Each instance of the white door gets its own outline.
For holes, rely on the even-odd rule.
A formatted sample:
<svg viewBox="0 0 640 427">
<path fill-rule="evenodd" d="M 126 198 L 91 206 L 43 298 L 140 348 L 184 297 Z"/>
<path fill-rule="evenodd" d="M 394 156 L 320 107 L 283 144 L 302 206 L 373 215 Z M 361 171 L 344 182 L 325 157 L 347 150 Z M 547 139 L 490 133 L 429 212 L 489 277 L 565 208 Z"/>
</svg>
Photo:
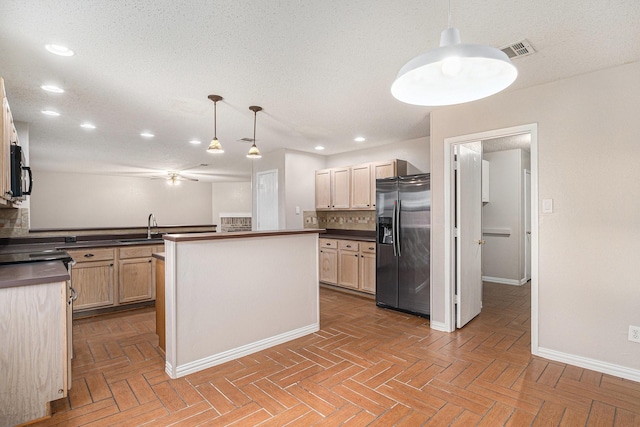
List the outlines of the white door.
<svg viewBox="0 0 640 427">
<path fill-rule="evenodd" d="M 456 315 L 456 327 L 461 328 L 481 312 L 482 304 L 482 243 L 482 221 L 481 217 L 482 199 L 481 177 L 482 171 L 482 146 L 481 141 L 455 145 L 457 163 L 456 172 L 456 187 L 455 218 L 457 230 L 456 249 L 456 292 L 457 296 Z"/>
<path fill-rule="evenodd" d="M 259 172 L 256 174 L 257 196 L 256 210 L 257 220 L 256 230 L 276 230 L 279 228 L 278 219 L 278 170 L 270 170 L 269 171 Z"/>
<path fill-rule="evenodd" d="M 525 234 L 524 238 L 525 258 L 524 262 L 525 266 L 524 277 L 525 281 L 531 280 L 531 174 L 530 170 L 525 170 L 524 173 L 524 215 L 524 230 Z"/>
</svg>

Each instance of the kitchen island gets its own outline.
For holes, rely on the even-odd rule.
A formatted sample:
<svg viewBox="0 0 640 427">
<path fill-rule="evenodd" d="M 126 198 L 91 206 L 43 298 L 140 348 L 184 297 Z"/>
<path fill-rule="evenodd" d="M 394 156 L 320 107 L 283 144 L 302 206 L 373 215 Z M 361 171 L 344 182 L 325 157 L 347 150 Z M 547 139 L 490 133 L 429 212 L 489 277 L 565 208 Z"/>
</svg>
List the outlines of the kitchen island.
<svg viewBox="0 0 640 427">
<path fill-rule="evenodd" d="M 178 378 L 315 332 L 319 330 L 318 266 L 318 233 L 324 231 L 317 229 L 247 232 L 176 234 L 164 235 L 165 248 L 166 373 L 172 378 Z"/>
</svg>

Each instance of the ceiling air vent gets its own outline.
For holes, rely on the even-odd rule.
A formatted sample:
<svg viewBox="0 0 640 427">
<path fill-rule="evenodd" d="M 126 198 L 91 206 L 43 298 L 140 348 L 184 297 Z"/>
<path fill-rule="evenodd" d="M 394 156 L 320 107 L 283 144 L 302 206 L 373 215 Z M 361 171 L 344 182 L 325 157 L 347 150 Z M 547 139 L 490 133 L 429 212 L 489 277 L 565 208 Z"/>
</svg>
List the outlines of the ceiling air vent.
<svg viewBox="0 0 640 427">
<path fill-rule="evenodd" d="M 503 52 L 511 59 L 516 57 L 520 57 L 529 55 L 536 52 L 535 51 L 529 42 L 525 39 L 520 41 L 506 46 L 501 48 L 502 52 Z"/>
</svg>

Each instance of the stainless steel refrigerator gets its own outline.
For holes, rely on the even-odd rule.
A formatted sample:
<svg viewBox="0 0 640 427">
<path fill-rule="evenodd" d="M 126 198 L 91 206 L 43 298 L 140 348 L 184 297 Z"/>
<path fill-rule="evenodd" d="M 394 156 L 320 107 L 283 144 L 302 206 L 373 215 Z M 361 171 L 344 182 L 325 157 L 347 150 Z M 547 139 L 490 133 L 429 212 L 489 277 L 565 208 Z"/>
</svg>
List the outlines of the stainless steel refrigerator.
<svg viewBox="0 0 640 427">
<path fill-rule="evenodd" d="M 395 309 L 423 316 L 430 316 L 430 224 L 431 194 L 429 173 L 391 178 L 377 179 L 376 186 L 377 241 L 376 303 L 378 306 Z"/>
</svg>

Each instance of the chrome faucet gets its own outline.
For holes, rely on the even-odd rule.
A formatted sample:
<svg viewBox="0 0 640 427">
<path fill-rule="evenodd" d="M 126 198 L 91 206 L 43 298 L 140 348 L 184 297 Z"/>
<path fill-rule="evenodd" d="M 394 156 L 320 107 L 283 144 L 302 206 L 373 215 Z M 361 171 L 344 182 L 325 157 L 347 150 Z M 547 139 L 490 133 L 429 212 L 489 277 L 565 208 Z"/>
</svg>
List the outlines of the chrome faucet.
<svg viewBox="0 0 640 427">
<path fill-rule="evenodd" d="M 153 214 L 154 213 L 150 213 L 148 219 L 148 225 L 147 229 L 148 229 L 147 235 L 147 239 L 151 239 L 151 228 L 153 224 L 153 227 L 158 227 L 155 217 Z"/>
</svg>

